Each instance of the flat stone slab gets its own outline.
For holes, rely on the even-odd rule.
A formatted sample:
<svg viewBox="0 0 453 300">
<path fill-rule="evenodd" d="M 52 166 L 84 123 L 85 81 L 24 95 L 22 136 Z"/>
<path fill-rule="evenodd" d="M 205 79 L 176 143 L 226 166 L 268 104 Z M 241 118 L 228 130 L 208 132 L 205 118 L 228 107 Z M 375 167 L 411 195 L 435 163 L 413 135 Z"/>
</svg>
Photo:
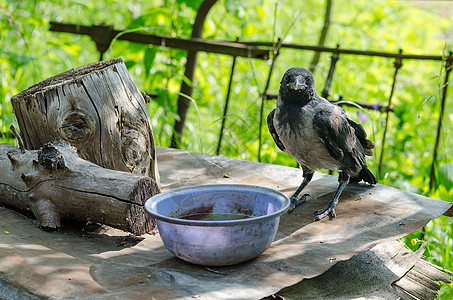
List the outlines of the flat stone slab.
<svg viewBox="0 0 453 300">
<path fill-rule="evenodd" d="M 133 237 L 124 232 L 103 226 L 94 233 L 85 232 L 67 227 L 58 232 L 46 232 L 37 228 L 32 220 L 5 208 L 0 208 L 0 287 L 7 284 L 9 290 L 17 288 L 29 297 L 42 296 L 61 299 L 72 298 L 121 299 L 125 298 L 186 299 L 257 299 L 274 294 L 286 287 L 290 287 L 306 279 L 316 277 L 324 273 L 338 262 L 347 260 L 379 243 L 397 239 L 421 228 L 432 219 L 438 217 L 451 207 L 450 203 L 421 196 L 381 185 L 350 184 L 345 190 L 336 209 L 337 217 L 331 220 L 327 218 L 313 223 L 313 211 L 325 206 L 332 199 L 338 184 L 336 177 L 317 173 L 305 191 L 311 195 L 307 202 L 299 206 L 293 213 L 282 215 L 278 233 L 272 245 L 256 259 L 235 266 L 210 268 L 189 264 L 174 257 L 163 245 L 158 234 Z M 299 169 L 164 148 L 158 148 L 158 159 L 162 190 L 192 185 L 218 183 L 239 183 L 269 187 L 291 195 L 299 185 L 302 178 Z"/>
</svg>

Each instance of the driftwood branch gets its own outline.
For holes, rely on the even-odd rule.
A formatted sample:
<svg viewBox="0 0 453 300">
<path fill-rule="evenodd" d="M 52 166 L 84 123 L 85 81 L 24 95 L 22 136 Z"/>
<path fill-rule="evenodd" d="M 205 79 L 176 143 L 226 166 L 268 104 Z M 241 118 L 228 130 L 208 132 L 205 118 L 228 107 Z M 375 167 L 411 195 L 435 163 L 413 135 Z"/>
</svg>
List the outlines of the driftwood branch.
<svg viewBox="0 0 453 300">
<path fill-rule="evenodd" d="M 136 174 L 106 169 L 80 158 L 73 147 L 64 141 L 54 145 L 48 144 L 37 150 L 22 151 L 8 144 L 0 144 L 0 169 L 3 173 L 0 179 L 0 205 L 8 207 L 35 216 L 39 227 L 51 230 L 59 229 L 62 220 L 81 222 L 98 222 L 139 235 L 149 231 L 154 227 L 154 222 L 144 209 L 144 203 L 149 197 L 160 192 L 158 185 L 152 178 Z"/>
</svg>

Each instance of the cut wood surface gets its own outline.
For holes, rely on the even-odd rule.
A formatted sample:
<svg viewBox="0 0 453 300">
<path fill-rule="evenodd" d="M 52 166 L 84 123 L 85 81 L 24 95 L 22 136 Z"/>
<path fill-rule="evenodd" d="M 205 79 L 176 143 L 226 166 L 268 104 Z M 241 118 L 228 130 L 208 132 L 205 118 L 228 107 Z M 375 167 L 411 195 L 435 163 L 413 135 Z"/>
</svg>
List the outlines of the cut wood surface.
<svg viewBox="0 0 453 300">
<path fill-rule="evenodd" d="M 120 171 L 106 169 L 82 159 L 76 154 L 75 149 L 66 142 L 61 142 L 54 145 L 46 145 L 37 150 L 31 150 L 23 151 L 8 144 L 0 144 L 0 169 L 2 173 L 0 180 L 0 206 L 5 206 L 23 212 L 32 214 L 36 217 L 39 227 L 54 230 L 59 228 L 61 220 L 81 222 L 96 222 L 104 224 L 139 235 L 152 230 L 154 226 L 154 222 L 144 208 L 145 201 L 151 196 L 160 192 L 159 188 L 155 180 L 149 177 Z"/>
<path fill-rule="evenodd" d="M 38 149 L 47 143 L 61 140 L 65 140 L 75 147 L 80 157 L 106 168 L 134 173 L 148 176 L 159 181 L 157 167 L 153 134 L 145 101 L 129 74 L 125 65 L 121 59 L 115 59 L 110 61 L 97 62 L 68 71 L 47 79 L 12 97 L 12 104 L 18 121 L 20 132 L 26 149 Z"/>
</svg>

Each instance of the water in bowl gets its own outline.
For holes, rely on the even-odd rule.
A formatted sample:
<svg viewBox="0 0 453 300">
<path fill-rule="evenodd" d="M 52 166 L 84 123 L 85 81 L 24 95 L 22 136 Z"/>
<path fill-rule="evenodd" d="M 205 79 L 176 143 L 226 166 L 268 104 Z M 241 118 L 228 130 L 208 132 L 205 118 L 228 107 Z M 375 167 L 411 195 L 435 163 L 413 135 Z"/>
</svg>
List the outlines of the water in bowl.
<svg viewBox="0 0 453 300">
<path fill-rule="evenodd" d="M 191 214 L 183 215 L 178 217 L 179 219 L 196 220 L 211 221 L 232 220 L 251 218 L 255 216 L 251 215 L 239 214 L 217 213 L 210 213 L 206 214 L 200 213 L 202 214 Z"/>
</svg>

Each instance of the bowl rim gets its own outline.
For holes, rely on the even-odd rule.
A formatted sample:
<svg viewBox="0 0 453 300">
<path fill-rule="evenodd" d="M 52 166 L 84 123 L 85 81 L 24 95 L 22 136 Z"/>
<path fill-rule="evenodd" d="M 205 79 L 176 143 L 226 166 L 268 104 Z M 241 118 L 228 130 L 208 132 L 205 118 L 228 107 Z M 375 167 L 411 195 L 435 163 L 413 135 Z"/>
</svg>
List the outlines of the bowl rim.
<svg viewBox="0 0 453 300">
<path fill-rule="evenodd" d="M 207 226 L 211 227 L 224 226 L 234 226 L 239 225 L 252 224 L 270 220 L 280 216 L 288 211 L 290 204 L 290 200 L 288 196 L 277 190 L 261 186 L 241 184 L 208 184 L 206 185 L 196 185 L 177 188 L 165 191 L 155 195 L 146 200 L 145 205 L 145 209 L 151 216 L 157 220 L 175 224 L 194 226 Z M 169 194 L 178 193 L 183 193 L 188 191 L 212 189 L 213 188 L 217 188 L 231 190 L 240 190 L 255 191 L 263 193 L 269 193 L 275 195 L 282 203 L 282 207 L 274 213 L 250 218 L 230 220 L 217 220 L 213 221 L 181 219 L 162 215 L 156 212 L 152 207 L 152 206 L 157 204 L 159 201 L 163 201 Z"/>
</svg>

